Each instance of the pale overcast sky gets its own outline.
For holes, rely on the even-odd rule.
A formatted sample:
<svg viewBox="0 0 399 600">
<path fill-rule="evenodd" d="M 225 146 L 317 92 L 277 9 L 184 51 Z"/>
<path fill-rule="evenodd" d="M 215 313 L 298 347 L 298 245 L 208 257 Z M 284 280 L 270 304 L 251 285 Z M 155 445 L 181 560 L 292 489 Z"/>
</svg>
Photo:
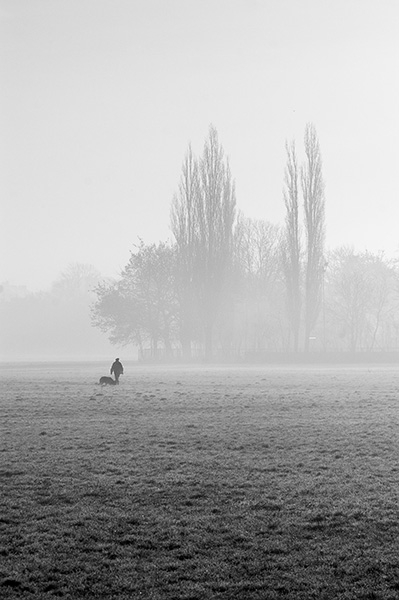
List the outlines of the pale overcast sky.
<svg viewBox="0 0 399 600">
<path fill-rule="evenodd" d="M 399 199 L 398 195 L 399 135 L 399 4 L 398 0 L 141 0 L 0 0 L 0 99 L 1 217 L 2 221 L 0 281 L 26 285 L 32 290 L 46 288 L 72 262 L 91 263 L 105 275 L 118 276 L 139 236 L 146 242 L 170 239 L 169 222 L 170 203 L 179 181 L 181 167 L 189 142 L 199 155 L 211 123 L 216 127 L 236 181 L 238 208 L 251 217 L 282 223 L 285 215 L 282 195 L 286 140 L 294 138 L 301 153 L 304 128 L 309 120 L 316 126 L 322 151 L 326 189 L 327 245 L 333 247 L 343 244 L 391 254 L 399 248 Z"/>
</svg>

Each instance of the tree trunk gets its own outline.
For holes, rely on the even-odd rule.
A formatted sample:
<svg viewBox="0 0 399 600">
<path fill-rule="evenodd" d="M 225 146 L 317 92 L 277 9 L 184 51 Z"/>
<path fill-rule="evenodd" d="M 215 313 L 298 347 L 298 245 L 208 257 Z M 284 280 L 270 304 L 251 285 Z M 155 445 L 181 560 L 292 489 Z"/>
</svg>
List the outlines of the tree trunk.
<svg viewBox="0 0 399 600">
<path fill-rule="evenodd" d="M 211 324 L 207 324 L 204 331 L 205 337 L 205 360 L 207 361 L 211 361 L 213 357 L 213 328 Z"/>
</svg>

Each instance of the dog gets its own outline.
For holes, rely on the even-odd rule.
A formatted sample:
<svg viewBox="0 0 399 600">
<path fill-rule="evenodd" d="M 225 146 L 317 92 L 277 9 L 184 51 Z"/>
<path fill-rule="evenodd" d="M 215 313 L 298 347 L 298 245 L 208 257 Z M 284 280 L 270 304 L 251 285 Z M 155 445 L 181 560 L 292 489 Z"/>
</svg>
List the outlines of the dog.
<svg viewBox="0 0 399 600">
<path fill-rule="evenodd" d="M 116 385 L 119 383 L 111 377 L 107 376 L 102 376 L 99 381 L 100 385 Z"/>
</svg>

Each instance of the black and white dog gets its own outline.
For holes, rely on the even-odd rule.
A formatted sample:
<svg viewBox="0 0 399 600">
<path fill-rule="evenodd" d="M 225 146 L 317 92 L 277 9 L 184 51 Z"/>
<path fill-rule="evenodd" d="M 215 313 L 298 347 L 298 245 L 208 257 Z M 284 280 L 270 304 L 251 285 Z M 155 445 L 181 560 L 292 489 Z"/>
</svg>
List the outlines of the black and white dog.
<svg viewBox="0 0 399 600">
<path fill-rule="evenodd" d="M 111 377 L 107 376 L 102 376 L 99 381 L 100 385 L 116 385 L 119 383 Z"/>
</svg>

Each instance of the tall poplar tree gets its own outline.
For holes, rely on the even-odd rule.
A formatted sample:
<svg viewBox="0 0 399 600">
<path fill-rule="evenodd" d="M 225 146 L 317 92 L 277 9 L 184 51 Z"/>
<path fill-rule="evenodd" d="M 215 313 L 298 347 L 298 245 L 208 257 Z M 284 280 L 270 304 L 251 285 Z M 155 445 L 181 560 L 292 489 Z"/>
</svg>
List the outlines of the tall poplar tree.
<svg viewBox="0 0 399 600">
<path fill-rule="evenodd" d="M 309 352 L 310 344 L 310 337 L 320 311 L 321 305 L 322 286 L 325 266 L 324 250 L 325 234 L 325 208 L 324 185 L 322 170 L 322 161 L 318 138 L 313 124 L 307 124 L 305 131 L 304 142 L 306 158 L 301 170 L 301 184 L 304 204 L 306 244 L 305 267 L 305 296 L 304 300 L 305 340 L 304 350 Z"/>
<path fill-rule="evenodd" d="M 191 358 L 191 343 L 196 336 L 197 324 L 197 299 L 195 274 L 197 258 L 198 234 L 198 222 L 197 207 L 200 189 L 198 161 L 194 156 L 190 145 L 182 166 L 181 176 L 178 191 L 173 198 L 171 210 L 171 228 L 178 248 L 177 259 L 177 285 L 179 301 L 179 334 L 184 358 Z"/>
<path fill-rule="evenodd" d="M 293 337 L 293 348 L 296 353 L 299 347 L 299 337 L 301 314 L 301 246 L 299 216 L 298 185 L 298 169 L 295 145 L 294 140 L 290 145 L 286 144 L 287 160 L 284 179 L 285 187 L 283 194 L 286 209 L 285 230 L 285 235 L 283 251 L 283 258 L 284 272 L 286 283 L 288 316 L 290 327 Z"/>
<path fill-rule="evenodd" d="M 216 129 L 211 125 L 201 158 L 196 161 L 189 152 L 184 164 L 180 188 L 172 203 L 171 218 L 172 231 L 176 239 L 180 264 L 184 275 L 181 280 L 183 288 L 181 297 L 190 299 L 195 308 L 201 330 L 206 357 L 210 358 L 213 353 L 214 332 L 219 317 L 232 259 L 233 228 L 235 219 L 235 187 L 223 149 L 219 142 Z M 183 330 L 190 331 L 189 321 Z M 182 308 L 182 315 L 186 315 L 186 310 Z"/>
</svg>

